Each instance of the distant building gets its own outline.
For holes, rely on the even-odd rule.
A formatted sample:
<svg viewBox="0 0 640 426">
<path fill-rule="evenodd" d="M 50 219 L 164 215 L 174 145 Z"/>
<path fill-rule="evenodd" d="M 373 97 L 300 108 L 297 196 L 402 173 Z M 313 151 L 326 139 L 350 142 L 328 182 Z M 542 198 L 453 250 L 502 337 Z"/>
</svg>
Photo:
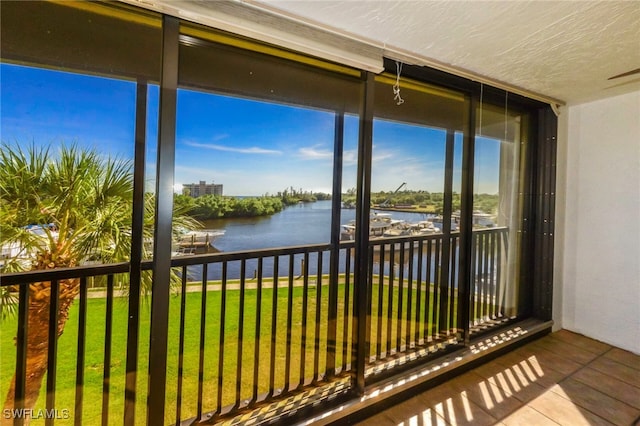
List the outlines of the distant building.
<svg viewBox="0 0 640 426">
<path fill-rule="evenodd" d="M 216 184 L 212 183 L 207 185 L 206 181 L 200 181 L 199 183 L 183 184 L 183 194 L 188 195 L 195 198 L 205 195 L 216 195 L 223 196 L 223 184 Z"/>
</svg>

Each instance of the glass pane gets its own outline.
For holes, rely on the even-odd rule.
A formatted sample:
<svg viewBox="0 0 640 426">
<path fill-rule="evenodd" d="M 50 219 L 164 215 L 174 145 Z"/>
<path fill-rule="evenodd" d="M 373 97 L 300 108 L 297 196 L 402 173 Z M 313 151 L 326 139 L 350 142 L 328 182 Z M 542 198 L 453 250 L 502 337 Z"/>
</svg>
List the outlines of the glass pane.
<svg viewBox="0 0 640 426">
<path fill-rule="evenodd" d="M 443 338 L 455 339 L 458 306 L 457 293 L 457 271 L 458 237 L 455 210 L 460 208 L 462 137 L 464 133 L 465 98 L 459 94 L 408 80 L 400 79 L 400 96 L 404 102 L 399 103 L 394 88 L 395 78 L 377 77 L 374 112 L 371 199 L 369 239 L 373 255 L 372 280 L 371 333 L 369 337 L 369 349 L 373 359 L 383 361 L 414 352 Z"/>
<path fill-rule="evenodd" d="M 343 192 L 355 186 L 358 126 L 357 114 L 361 83 L 347 74 L 329 72 L 261 53 L 259 43 L 243 43 L 254 50 L 242 50 L 219 41 L 214 30 L 195 37 L 190 25 L 183 25 L 181 34 L 177 114 L 174 205 L 188 213 L 192 223 L 174 223 L 176 238 L 174 262 L 189 261 L 185 255 L 210 253 L 202 261 L 208 263 L 189 266 L 186 272 L 191 297 L 206 297 L 207 301 L 206 320 L 192 317 L 185 329 L 208 326 L 205 354 L 205 379 L 202 403 L 205 413 L 236 404 L 235 398 L 250 399 L 253 391 L 262 396 L 275 389 L 281 397 L 328 368 L 327 348 L 331 343 L 342 347 L 335 365 L 347 364 L 342 348 L 350 345 L 346 311 L 340 308 L 334 338 L 329 339 L 327 326 L 330 264 L 336 259 L 344 273 L 347 255 L 324 248 L 308 248 L 311 244 L 325 245 L 331 242 L 333 202 L 334 164 L 337 124 L 344 113 Z M 186 355 L 182 387 L 181 419 L 197 415 L 198 379 L 197 349 Z M 166 422 L 175 421 L 177 387 L 173 387 L 178 357 L 170 354 Z M 233 307 L 224 311 L 219 308 L 224 296 Z M 341 281 L 338 291 L 343 298 L 346 293 Z M 207 292 L 202 294 L 202 281 L 208 283 Z M 228 260 L 235 255 L 247 260 Z M 353 214 L 354 210 L 344 209 L 345 214 Z M 302 323 L 307 327 L 303 338 Z M 224 329 L 224 342 L 219 338 Z"/>
<path fill-rule="evenodd" d="M 194 204 L 190 211 L 209 233 L 209 241 L 214 248 L 224 252 L 328 242 L 330 233 L 334 125 L 335 113 L 311 109 L 181 89 L 178 94 L 178 113 L 176 163 L 176 190 L 181 192 L 177 199 Z M 197 241 L 192 241 L 191 247 L 186 240 L 180 248 L 201 252 Z"/>
<path fill-rule="evenodd" d="M 152 14 L 137 14 L 125 8 L 96 5 L 84 8 L 49 3 L 15 2 L 3 6 L 2 23 L 2 95 L 3 175 L 4 201 L 2 244 L 5 270 L 45 268 L 125 261 L 130 257 L 131 243 L 130 239 L 135 131 L 137 108 L 137 85 L 159 80 L 160 18 Z M 150 126 L 157 121 L 157 109 L 150 108 L 146 118 Z M 120 46 L 124 33 L 140 42 Z M 27 15 L 30 25 L 26 29 L 19 18 Z M 149 219 L 147 233 L 152 234 L 153 222 Z M 153 91 L 149 91 L 149 99 L 152 104 Z"/>
<path fill-rule="evenodd" d="M 520 136 L 526 132 L 521 125 L 522 118 L 518 112 L 505 112 L 503 108 L 485 105 L 477 113 L 479 127 L 475 145 L 473 233 L 472 281 L 475 298 L 471 316 L 472 326 L 503 321 L 518 315 L 519 293 L 519 233 L 522 216 L 521 200 L 519 198 L 522 182 L 522 169 L 524 150 L 524 141 Z"/>
<path fill-rule="evenodd" d="M 161 15 L 136 10 L 123 5 L 88 2 L 11 2 L 2 4 L 0 78 L 2 87 L 0 121 L 2 144 L 0 150 L 0 244 L 3 258 L 0 263 L 3 272 L 128 262 L 131 258 L 134 162 L 137 117 L 151 129 L 157 125 L 157 107 L 144 111 L 145 103 L 157 105 L 157 89 L 149 89 L 148 99 L 138 99 L 138 88 L 158 82 L 160 73 Z M 109 278 L 97 267 L 91 269 L 93 276 L 60 280 L 55 400 L 56 416 L 69 424 L 75 418 L 86 424 L 99 424 L 102 413 L 103 381 L 104 375 L 110 375 L 109 420 L 123 421 L 125 403 L 126 349 L 129 320 L 129 298 L 117 297 L 130 294 L 128 274 L 112 275 L 115 297 L 108 297 Z M 39 396 L 28 401 L 26 408 L 34 413 L 44 413 L 48 331 L 48 316 L 52 283 L 45 281 L 28 286 L 28 307 L 29 314 L 27 369 L 27 394 Z M 4 286 L 1 290 L 2 302 L 0 394 L 6 398 L 15 370 L 17 317 L 4 318 L 7 300 L 18 301 L 16 288 Z M 148 351 L 148 317 L 141 311 L 139 356 L 141 373 L 137 377 L 136 422 L 143 424 L 146 414 L 145 406 Z M 84 355 L 84 385 L 76 387 L 76 368 L 79 343 Z M 145 234 L 153 235 L 153 211 L 148 211 Z M 90 295 L 83 312 L 77 296 L 84 290 Z M 75 410 L 76 395 L 82 394 L 84 402 L 82 415 Z M 113 302 L 111 334 L 107 336 L 109 302 Z M 111 358 L 105 364 L 106 340 L 111 339 Z M 82 339 L 79 317 L 86 315 L 86 333 Z M 150 174 L 156 174 L 152 159 L 146 163 Z M 11 395 L 4 406 L 12 407 Z M 142 281 L 149 289 L 151 280 Z"/>
</svg>

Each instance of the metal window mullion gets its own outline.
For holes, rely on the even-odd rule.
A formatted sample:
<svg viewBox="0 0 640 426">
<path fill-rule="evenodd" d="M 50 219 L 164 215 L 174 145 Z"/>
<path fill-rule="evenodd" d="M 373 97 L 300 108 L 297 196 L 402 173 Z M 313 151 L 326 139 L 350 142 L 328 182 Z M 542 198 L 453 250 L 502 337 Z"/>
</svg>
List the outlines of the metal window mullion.
<svg viewBox="0 0 640 426">
<path fill-rule="evenodd" d="M 125 403 L 123 425 L 132 426 L 135 422 L 136 389 L 139 339 L 139 335 L 141 272 L 142 250 L 143 250 L 144 210 L 145 197 L 144 190 L 146 139 L 147 99 L 147 82 L 143 80 L 137 80 L 134 163 L 132 222 L 131 253 L 131 266 L 129 278 L 129 296 L 126 363 Z"/>
<path fill-rule="evenodd" d="M 449 309 L 448 305 L 450 269 L 451 231 L 452 200 L 453 192 L 453 176 L 455 136 L 454 131 L 449 129 L 446 135 L 445 164 L 443 212 L 443 235 L 441 265 L 439 280 L 440 291 L 439 310 L 439 334 L 442 336 L 449 334 L 447 317 L 449 313 Z"/>
<path fill-rule="evenodd" d="M 364 84 L 364 91 L 359 119 L 358 167 L 357 176 L 356 231 L 354 272 L 353 321 L 352 370 L 352 388 L 357 394 L 362 395 L 365 389 L 365 344 L 367 332 L 366 327 L 368 270 L 369 213 L 371 182 L 371 169 L 373 126 L 374 89 L 374 73 L 364 72 L 360 75 Z"/>
<path fill-rule="evenodd" d="M 336 345 L 338 298 L 339 260 L 340 253 L 341 201 L 343 160 L 344 132 L 344 112 L 335 113 L 334 140 L 333 177 L 332 202 L 331 235 L 330 272 L 328 318 L 326 371 L 327 377 L 333 377 L 335 374 L 336 356 Z"/>
<path fill-rule="evenodd" d="M 179 39 L 179 19 L 164 14 L 162 33 L 162 63 L 159 108 L 160 119 L 159 123 L 156 180 L 156 196 L 153 271 L 153 289 L 151 299 L 151 307 L 147 412 L 147 425 L 164 424 L 167 358 L 171 261 L 171 244 L 173 209 L 173 193 L 175 162 L 175 142 Z"/>
<path fill-rule="evenodd" d="M 462 339 L 465 345 L 469 344 L 470 335 L 469 328 L 470 305 L 473 295 L 469 290 L 471 286 L 471 277 L 472 245 L 473 241 L 472 228 L 473 194 L 474 164 L 476 118 L 476 96 L 470 96 L 467 114 L 467 131 L 464 135 L 462 162 L 461 196 L 460 241 L 458 285 L 458 328 L 462 330 Z"/>
</svg>

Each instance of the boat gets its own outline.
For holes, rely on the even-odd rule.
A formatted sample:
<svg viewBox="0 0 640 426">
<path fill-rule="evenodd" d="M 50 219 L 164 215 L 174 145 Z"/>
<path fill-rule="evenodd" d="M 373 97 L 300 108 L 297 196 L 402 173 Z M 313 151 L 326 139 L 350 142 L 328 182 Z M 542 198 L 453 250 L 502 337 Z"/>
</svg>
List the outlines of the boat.
<svg viewBox="0 0 640 426">
<path fill-rule="evenodd" d="M 384 237 L 386 233 L 394 229 L 402 227 L 400 226 L 406 223 L 405 221 L 391 218 L 391 214 L 375 212 L 371 214 L 369 225 L 369 234 L 370 238 L 377 238 Z M 342 226 L 341 237 L 339 238 L 343 241 L 350 241 L 355 239 L 355 232 L 356 228 L 354 219 L 348 223 L 343 225 Z"/>
<path fill-rule="evenodd" d="M 488 228 L 495 227 L 494 216 L 479 210 L 473 210 L 472 213 L 472 224 L 474 228 Z M 461 215 L 460 211 L 457 211 L 452 214 L 452 230 L 457 230 L 457 225 L 461 219 Z M 453 227 L 455 222 L 455 228 Z"/>
<path fill-rule="evenodd" d="M 390 238 L 406 236 L 420 236 L 429 235 L 441 232 L 441 228 L 437 227 L 431 220 L 425 220 L 413 223 L 398 219 L 393 219 L 389 213 L 385 213 L 375 212 L 370 216 L 369 233 L 369 239 L 386 238 Z M 351 220 L 349 223 L 342 225 L 341 241 L 350 241 L 355 239 L 355 221 Z"/>
<path fill-rule="evenodd" d="M 217 239 L 225 234 L 225 230 L 213 229 L 203 229 L 201 230 L 182 230 L 178 234 L 175 252 L 179 254 L 193 254 L 206 253 L 210 252 L 216 239 Z"/>
</svg>

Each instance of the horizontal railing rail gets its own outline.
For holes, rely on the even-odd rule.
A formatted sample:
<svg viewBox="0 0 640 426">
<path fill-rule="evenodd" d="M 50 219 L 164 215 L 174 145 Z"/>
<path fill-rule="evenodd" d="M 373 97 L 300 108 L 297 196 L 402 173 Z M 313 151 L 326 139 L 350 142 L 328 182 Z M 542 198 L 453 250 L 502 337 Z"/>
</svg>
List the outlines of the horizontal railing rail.
<svg viewBox="0 0 640 426">
<path fill-rule="evenodd" d="M 130 272 L 130 264 L 126 262 L 119 263 L 92 265 L 86 265 L 82 266 L 41 270 L 24 271 L 0 274 L 0 287 L 10 286 L 47 281 L 79 278 L 113 274 L 126 273 Z"/>
</svg>

